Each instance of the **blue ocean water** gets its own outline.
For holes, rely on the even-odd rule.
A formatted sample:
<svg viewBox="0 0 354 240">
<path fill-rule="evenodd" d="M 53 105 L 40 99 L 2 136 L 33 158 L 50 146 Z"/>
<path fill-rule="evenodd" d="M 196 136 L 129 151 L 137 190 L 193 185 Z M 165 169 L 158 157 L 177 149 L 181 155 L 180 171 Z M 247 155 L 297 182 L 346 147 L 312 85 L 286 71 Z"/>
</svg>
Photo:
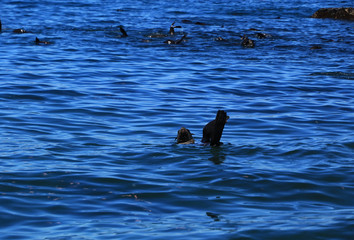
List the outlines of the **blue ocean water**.
<svg viewBox="0 0 354 240">
<path fill-rule="evenodd" d="M 352 6 L 352 1 L 303 0 L 289 1 L 251 1 L 211 0 L 188 1 L 48 0 L 44 1 L 2 0 L 0 4 L 0 18 L 2 25 L 0 36 L 0 229 L 1 239 L 164 239 L 172 237 L 176 239 L 351 239 L 354 234 L 354 124 L 354 53 L 354 24 L 349 21 L 309 18 L 318 8 Z M 225 127 L 221 147 L 173 144 L 178 130 L 183 125 L 193 133 L 197 142 L 201 141 L 203 125 L 214 119 L 218 109 L 226 110 L 230 118 Z M 255 41 L 256 48 L 243 48 L 240 43 L 243 34 Z M 186 33 L 186 39 L 180 45 L 165 44 L 166 39 L 179 40 Z M 168 36 L 169 27 L 174 21 L 176 27 L 174 36 Z M 124 26 L 129 36 L 123 38 L 118 26 Z M 35 37 L 52 44 L 35 44 Z M 16 34 L 12 30 L 23 28 L 28 33 Z M 257 39 L 258 33 L 264 33 L 267 38 Z M 216 41 L 217 36 L 229 41 Z"/>
</svg>

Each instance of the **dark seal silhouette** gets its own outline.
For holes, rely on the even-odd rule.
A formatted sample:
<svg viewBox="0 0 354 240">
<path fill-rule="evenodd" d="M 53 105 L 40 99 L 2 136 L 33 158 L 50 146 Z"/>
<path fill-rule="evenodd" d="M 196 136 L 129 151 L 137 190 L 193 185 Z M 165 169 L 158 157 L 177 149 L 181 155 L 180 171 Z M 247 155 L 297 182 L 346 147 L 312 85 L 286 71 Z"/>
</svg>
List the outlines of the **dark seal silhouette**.
<svg viewBox="0 0 354 240">
<path fill-rule="evenodd" d="M 229 117 L 225 111 L 221 110 L 220 109 L 217 113 L 216 118 L 204 126 L 203 131 L 203 135 L 202 142 L 206 145 L 214 146 L 218 146 L 222 144 L 220 141 L 223 131 L 225 125 Z M 195 142 L 192 135 L 189 130 L 183 127 L 178 131 L 178 133 L 176 139 L 177 140 L 177 144 L 190 144 Z"/>
<path fill-rule="evenodd" d="M 205 125 L 203 129 L 203 135 L 202 142 L 205 143 L 210 144 L 210 146 L 218 146 L 222 144 L 220 141 L 223 131 L 225 125 L 229 117 L 225 111 L 221 110 L 220 109 L 217 113 L 216 118 L 212 121 Z"/>
<path fill-rule="evenodd" d="M 263 39 L 273 37 L 269 34 L 263 33 L 256 33 L 257 38 L 259 39 Z"/>
<path fill-rule="evenodd" d="M 189 130 L 183 127 L 179 130 L 178 131 L 176 139 L 177 144 L 189 144 L 194 143 L 194 138 L 193 140 L 192 134 Z"/>
<path fill-rule="evenodd" d="M 43 41 L 39 39 L 36 37 L 35 41 L 36 45 L 47 45 L 51 44 L 51 42 L 45 41 Z"/>
<path fill-rule="evenodd" d="M 246 36 L 245 35 L 241 37 L 241 46 L 248 48 L 254 48 L 255 46 L 255 41 L 254 41 L 250 39 Z"/>
<path fill-rule="evenodd" d="M 26 33 L 30 33 L 24 29 L 15 29 L 14 28 L 13 33 L 21 34 Z"/>
<path fill-rule="evenodd" d="M 171 44 L 179 44 L 184 40 L 187 35 L 185 34 L 180 38 L 182 39 L 176 40 L 169 40 L 171 39 L 164 41 L 164 43 Z"/>
<path fill-rule="evenodd" d="M 123 27 L 124 26 L 120 26 L 120 32 L 122 33 L 122 37 L 128 37 L 128 35 Z"/>
<path fill-rule="evenodd" d="M 11 32 L 15 33 L 20 34 L 27 33 L 31 33 L 29 32 L 24 29 L 20 28 L 21 29 L 15 29 Z M 0 33 L 2 30 L 2 23 L 0 19 Z"/>
<path fill-rule="evenodd" d="M 175 34 L 175 30 L 173 29 L 178 28 L 183 28 L 181 26 L 177 26 L 173 25 L 175 24 L 175 21 L 171 24 L 169 32 L 170 35 L 174 35 Z"/>
<path fill-rule="evenodd" d="M 178 28 L 183 28 L 180 26 L 175 26 L 175 22 L 173 22 L 170 27 L 168 34 L 168 35 L 163 33 L 159 33 L 159 32 L 147 35 L 147 37 L 152 38 L 164 38 L 169 36 L 170 35 L 175 35 L 175 30 L 173 29 Z M 146 40 L 145 40 L 143 41 L 150 42 Z"/>
</svg>

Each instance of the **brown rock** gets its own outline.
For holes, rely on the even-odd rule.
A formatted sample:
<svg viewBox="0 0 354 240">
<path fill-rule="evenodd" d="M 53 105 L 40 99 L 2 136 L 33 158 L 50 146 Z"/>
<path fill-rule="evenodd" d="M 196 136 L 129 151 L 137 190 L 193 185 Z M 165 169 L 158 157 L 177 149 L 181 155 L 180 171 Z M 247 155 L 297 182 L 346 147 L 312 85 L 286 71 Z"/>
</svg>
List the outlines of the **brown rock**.
<svg viewBox="0 0 354 240">
<path fill-rule="evenodd" d="M 348 7 L 350 8 L 322 8 L 315 12 L 311 17 L 314 18 L 329 18 L 347 20 L 354 20 L 354 8 Z"/>
</svg>

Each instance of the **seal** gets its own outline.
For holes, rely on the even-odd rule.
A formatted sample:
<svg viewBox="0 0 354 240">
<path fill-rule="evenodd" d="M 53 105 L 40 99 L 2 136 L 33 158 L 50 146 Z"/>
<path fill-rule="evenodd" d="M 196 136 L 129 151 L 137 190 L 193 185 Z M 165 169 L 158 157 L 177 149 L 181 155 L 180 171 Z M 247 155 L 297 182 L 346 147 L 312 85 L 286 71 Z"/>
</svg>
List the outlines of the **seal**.
<svg viewBox="0 0 354 240">
<path fill-rule="evenodd" d="M 263 39 L 271 37 L 271 35 L 270 34 L 262 33 L 256 33 L 257 38 L 259 39 Z"/>
<path fill-rule="evenodd" d="M 14 28 L 13 33 L 21 34 L 25 33 L 29 33 L 25 30 L 23 29 L 15 29 Z"/>
<path fill-rule="evenodd" d="M 123 27 L 124 26 L 120 26 L 120 32 L 122 33 L 122 37 L 128 37 L 128 35 Z"/>
<path fill-rule="evenodd" d="M 178 130 L 177 137 L 175 139 L 178 145 L 179 144 L 189 144 L 194 143 L 194 140 L 192 136 L 193 135 L 189 130 L 182 126 L 180 130 Z"/>
<path fill-rule="evenodd" d="M 215 146 L 219 146 L 223 144 L 220 140 L 223 132 L 224 127 L 229 117 L 225 111 L 221 110 L 220 109 L 217 113 L 216 118 L 204 126 L 203 130 L 203 134 L 202 143 L 205 145 Z M 184 127 L 183 127 L 178 131 L 176 139 L 177 144 L 190 144 L 195 143 L 195 142 L 192 135 L 189 130 Z"/>
<path fill-rule="evenodd" d="M 241 46 L 248 48 L 254 48 L 255 46 L 255 42 L 247 37 L 246 35 L 245 35 L 241 37 Z"/>
<path fill-rule="evenodd" d="M 225 111 L 221 110 L 220 109 L 217 113 L 216 118 L 204 126 L 203 131 L 203 135 L 202 142 L 208 144 L 210 144 L 210 146 L 218 146 L 222 144 L 220 141 L 223 131 L 225 125 L 229 117 Z"/>
<path fill-rule="evenodd" d="M 159 32 L 147 35 L 147 37 L 152 38 L 164 38 L 169 36 L 170 35 L 175 35 L 175 30 L 173 29 L 178 28 L 183 28 L 180 26 L 175 26 L 175 20 L 171 25 L 169 31 L 167 36 L 167 34 L 159 33 Z M 150 42 L 145 40 L 144 40 L 146 42 Z"/>
<path fill-rule="evenodd" d="M 40 44 L 47 45 L 52 43 L 45 41 L 43 41 L 39 40 L 36 36 L 35 43 L 37 45 L 42 45 Z"/>
<path fill-rule="evenodd" d="M 0 19 L 0 33 L 2 30 L 2 23 Z"/>
<path fill-rule="evenodd" d="M 188 34 L 184 34 L 181 38 L 182 39 L 176 40 L 168 40 L 164 41 L 164 43 L 171 44 L 179 44 L 184 40 L 187 35 Z"/>
<path fill-rule="evenodd" d="M 178 28 L 183 28 L 181 26 L 177 26 L 173 25 L 175 24 L 175 21 L 171 24 L 169 32 L 170 35 L 174 35 L 175 34 L 175 30 L 173 29 Z"/>
</svg>

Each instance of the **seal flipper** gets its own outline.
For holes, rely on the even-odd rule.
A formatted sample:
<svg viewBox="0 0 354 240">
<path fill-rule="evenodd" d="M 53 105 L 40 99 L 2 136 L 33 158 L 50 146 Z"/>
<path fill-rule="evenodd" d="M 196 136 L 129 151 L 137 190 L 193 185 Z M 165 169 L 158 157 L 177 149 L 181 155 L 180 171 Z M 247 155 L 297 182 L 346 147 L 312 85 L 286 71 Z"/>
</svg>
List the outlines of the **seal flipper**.
<svg viewBox="0 0 354 240">
<path fill-rule="evenodd" d="M 186 34 L 184 34 L 180 40 L 176 41 L 176 44 L 178 44 L 182 42 L 186 36 Z"/>
<path fill-rule="evenodd" d="M 182 38 L 176 41 L 174 40 L 168 40 L 164 41 L 164 43 L 171 44 L 178 44 L 182 42 L 187 35 L 185 34 L 186 35 L 182 36 Z"/>
<path fill-rule="evenodd" d="M 175 26 L 174 27 L 175 21 L 171 24 L 169 32 L 170 35 L 174 35 L 175 33 L 174 29 L 177 28 L 183 28 L 180 26 Z"/>
<path fill-rule="evenodd" d="M 225 125 L 228 118 L 228 117 L 225 111 L 219 110 L 217 113 L 216 119 L 215 120 L 214 129 L 212 133 L 211 134 L 211 138 L 210 145 L 213 146 L 217 146 L 221 145 L 220 141 L 223 131 Z"/>
<path fill-rule="evenodd" d="M 43 41 L 39 39 L 37 38 L 39 37 L 36 37 L 35 42 L 36 45 L 42 45 L 42 44 L 46 45 L 53 44 L 51 42 Z"/>
<path fill-rule="evenodd" d="M 120 30 L 123 35 L 121 36 L 124 37 L 128 37 L 128 35 L 124 29 L 123 26 L 120 26 Z"/>
<path fill-rule="evenodd" d="M 175 22 L 173 22 L 170 27 L 169 33 L 170 35 L 174 35 L 175 31 L 174 30 L 175 27 L 174 26 Z"/>
</svg>

